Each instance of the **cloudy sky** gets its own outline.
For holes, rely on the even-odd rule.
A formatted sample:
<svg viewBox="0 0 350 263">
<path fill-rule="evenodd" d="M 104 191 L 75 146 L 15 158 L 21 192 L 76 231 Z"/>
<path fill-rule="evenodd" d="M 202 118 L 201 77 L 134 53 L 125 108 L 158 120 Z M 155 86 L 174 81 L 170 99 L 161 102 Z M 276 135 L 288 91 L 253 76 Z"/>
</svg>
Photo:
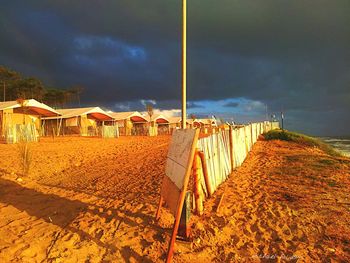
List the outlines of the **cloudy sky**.
<svg viewBox="0 0 350 263">
<path fill-rule="evenodd" d="M 345 135 L 350 133 L 350 0 L 327 0 L 188 0 L 188 86 L 189 112 L 199 115 L 212 115 L 240 122 L 255 121 L 265 119 L 267 104 L 269 114 L 284 111 L 287 128 L 315 135 Z M 159 109 L 176 114 L 181 106 L 181 0 L 73 0 L 33 0 L 21 1 L 1 1 L 0 18 L 0 63 L 26 75 L 39 77 L 48 85 L 63 87 L 80 84 L 86 88 L 82 98 L 85 105 L 100 105 L 113 110 L 143 110 L 146 103 L 151 102 Z"/>
</svg>

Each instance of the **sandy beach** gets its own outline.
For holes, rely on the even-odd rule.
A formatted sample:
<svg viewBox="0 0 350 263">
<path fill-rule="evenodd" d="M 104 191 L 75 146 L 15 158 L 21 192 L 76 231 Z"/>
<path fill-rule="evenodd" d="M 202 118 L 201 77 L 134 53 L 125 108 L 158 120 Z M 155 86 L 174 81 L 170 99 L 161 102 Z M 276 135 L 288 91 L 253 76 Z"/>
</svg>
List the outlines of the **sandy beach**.
<svg viewBox="0 0 350 263">
<path fill-rule="evenodd" d="M 29 177 L 23 177 L 20 173 L 17 145 L 0 144 L 0 262 L 164 262 L 173 222 L 171 214 L 163 208 L 160 221 L 155 223 L 154 216 L 158 204 L 161 181 L 163 177 L 170 136 L 153 137 L 124 137 L 109 140 L 73 137 L 61 138 L 44 138 L 38 143 L 31 145 L 33 160 Z M 192 242 L 176 242 L 174 262 L 251 262 L 284 260 L 289 262 L 350 261 L 350 159 L 331 157 L 316 149 L 289 142 L 273 141 L 258 141 L 246 160 L 205 204 L 205 211 L 202 217 L 192 216 Z M 218 203 L 224 193 L 221 208 L 216 212 Z"/>
</svg>

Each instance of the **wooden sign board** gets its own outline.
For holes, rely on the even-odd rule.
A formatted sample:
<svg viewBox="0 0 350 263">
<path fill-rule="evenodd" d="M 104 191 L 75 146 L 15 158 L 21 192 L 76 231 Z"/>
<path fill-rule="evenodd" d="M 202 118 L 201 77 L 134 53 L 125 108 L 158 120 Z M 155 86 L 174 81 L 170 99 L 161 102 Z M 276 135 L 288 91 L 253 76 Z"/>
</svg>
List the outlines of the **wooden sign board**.
<svg viewBox="0 0 350 263">
<path fill-rule="evenodd" d="M 191 129 L 187 129 L 183 130 L 175 130 L 172 137 L 166 163 L 166 170 L 162 185 L 159 205 L 156 217 L 158 220 L 160 213 L 160 209 L 164 200 L 167 205 L 175 217 L 173 232 L 169 246 L 167 262 L 170 262 L 172 255 L 172 251 L 179 225 L 180 218 L 189 179 L 191 173 L 192 165 L 198 140 L 199 130 Z"/>
</svg>

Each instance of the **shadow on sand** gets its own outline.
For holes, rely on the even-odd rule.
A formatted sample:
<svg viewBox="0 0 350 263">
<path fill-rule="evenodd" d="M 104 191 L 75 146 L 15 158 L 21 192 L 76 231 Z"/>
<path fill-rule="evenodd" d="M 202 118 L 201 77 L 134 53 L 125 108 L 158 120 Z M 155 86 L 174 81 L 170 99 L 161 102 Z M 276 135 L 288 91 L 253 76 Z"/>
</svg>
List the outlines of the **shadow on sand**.
<svg viewBox="0 0 350 263">
<path fill-rule="evenodd" d="M 114 208 L 108 209 L 93 205 L 93 210 L 90 204 L 75 200 L 71 200 L 52 194 L 45 194 L 36 190 L 23 186 L 15 182 L 0 177 L 0 202 L 14 207 L 31 215 L 44 220 L 49 223 L 59 226 L 62 230 L 66 230 L 78 234 L 82 240 L 86 239 L 91 240 L 101 247 L 106 249 L 106 253 L 113 254 L 118 250 L 127 263 L 133 257 L 144 262 L 150 261 L 147 257 L 137 254 L 132 248 L 128 247 L 118 248 L 113 244 L 102 242 L 99 237 L 91 235 L 83 230 L 74 227 L 73 221 L 82 213 L 86 212 L 97 215 L 102 218 L 107 222 L 115 219 L 125 224 L 129 226 L 150 226 L 160 232 L 167 231 L 167 229 L 163 229 L 154 223 L 154 219 L 148 215 L 140 213 L 133 213 L 130 211 L 122 211 Z M 128 217 L 119 217 L 116 212 L 123 212 Z M 133 218 L 142 218 L 142 223 L 134 222 Z M 108 214 L 100 211 L 105 211 L 108 210 L 112 212 Z M 48 247 L 47 257 L 51 249 Z"/>
</svg>

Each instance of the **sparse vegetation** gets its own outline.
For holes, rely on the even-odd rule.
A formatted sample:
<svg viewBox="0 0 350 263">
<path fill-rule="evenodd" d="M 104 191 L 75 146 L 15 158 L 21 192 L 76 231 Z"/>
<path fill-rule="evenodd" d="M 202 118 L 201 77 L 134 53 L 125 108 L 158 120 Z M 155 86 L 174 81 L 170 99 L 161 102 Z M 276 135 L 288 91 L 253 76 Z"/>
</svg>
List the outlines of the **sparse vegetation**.
<svg viewBox="0 0 350 263">
<path fill-rule="evenodd" d="M 338 152 L 333 148 L 325 143 L 315 138 L 305 135 L 293 132 L 287 131 L 288 130 L 275 129 L 277 130 L 272 130 L 268 132 L 263 135 L 266 141 L 267 140 L 279 140 L 295 142 L 301 144 L 308 146 L 315 147 L 319 148 L 320 149 L 329 155 L 336 157 L 342 157 L 342 154 Z"/>
<path fill-rule="evenodd" d="M 318 161 L 320 162 L 319 163 L 324 165 L 329 166 L 338 164 L 339 163 L 331 159 L 322 159 Z"/>
<path fill-rule="evenodd" d="M 333 187 L 338 187 L 338 186 L 337 182 L 333 180 L 329 180 L 328 182 L 328 186 Z"/>
</svg>

